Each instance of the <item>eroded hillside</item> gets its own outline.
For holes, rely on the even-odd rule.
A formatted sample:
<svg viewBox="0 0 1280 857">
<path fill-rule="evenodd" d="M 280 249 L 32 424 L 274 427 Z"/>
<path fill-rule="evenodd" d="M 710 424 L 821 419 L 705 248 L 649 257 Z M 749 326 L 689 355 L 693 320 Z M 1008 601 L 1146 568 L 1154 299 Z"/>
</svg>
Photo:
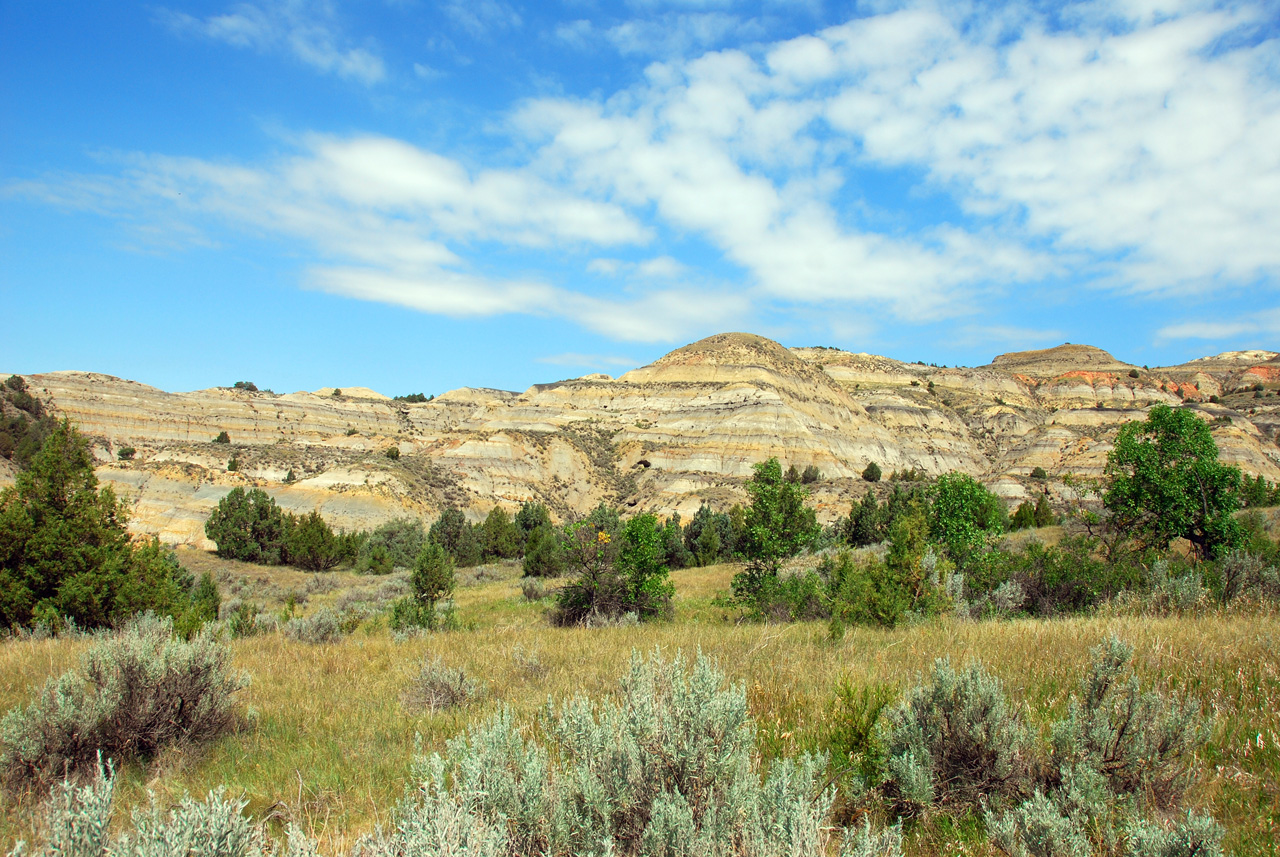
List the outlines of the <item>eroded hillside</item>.
<svg viewBox="0 0 1280 857">
<path fill-rule="evenodd" d="M 93 440 L 100 478 L 131 500 L 134 530 L 160 535 L 167 542 L 205 545 L 203 522 L 220 497 L 236 485 L 262 487 L 295 512 L 316 509 L 341 528 L 368 527 L 398 515 L 434 516 L 445 505 L 457 505 L 478 519 L 497 503 L 513 510 L 528 499 L 543 501 L 561 517 L 585 512 L 603 500 L 642 510 L 690 515 L 704 499 L 722 507 L 743 499 L 742 485 L 753 464 L 772 456 L 801 469 L 815 464 L 827 478 L 811 487 L 822 519 L 834 519 L 866 490 L 859 474 L 873 460 L 886 472 L 914 469 L 933 475 L 955 469 L 970 473 L 1013 502 L 1045 488 L 1030 472 L 1044 467 L 1050 492 L 1064 494 L 1063 475 L 1099 476 L 1118 427 L 1157 403 L 1194 407 L 1210 424 L 1223 457 L 1246 471 L 1280 482 L 1280 358 L 1273 352 L 1233 352 L 1173 367 L 1150 369 L 1121 362 L 1100 349 L 1076 345 L 999 356 L 984 368 L 939 368 L 825 348 L 789 349 L 756 335 L 733 333 L 708 337 L 616 379 L 600 375 L 534 386 L 522 393 L 463 388 L 418 405 L 393 401 L 364 388 L 281 395 L 228 388 L 175 394 L 97 373 L 59 372 L 25 376 L 30 389 L 56 414 L 67 415 Z M 124 446 L 136 449 L 132 460 L 117 459 Z M 231 443 L 213 442 L 225 430 Z"/>
</svg>

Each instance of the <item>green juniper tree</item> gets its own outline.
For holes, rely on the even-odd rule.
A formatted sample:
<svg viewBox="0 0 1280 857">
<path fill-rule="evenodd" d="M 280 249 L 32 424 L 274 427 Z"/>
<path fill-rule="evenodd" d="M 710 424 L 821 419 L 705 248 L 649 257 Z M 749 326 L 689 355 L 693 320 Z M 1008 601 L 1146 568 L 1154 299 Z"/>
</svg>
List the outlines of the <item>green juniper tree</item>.
<svg viewBox="0 0 1280 857">
<path fill-rule="evenodd" d="M 126 528 L 127 510 L 109 487 L 99 489 L 88 444 L 67 419 L 56 425 L 27 470 L 19 475 L 15 485 L 0 493 L 0 627 L 31 626 L 39 621 L 57 628 L 66 618 L 83 627 L 115 626 L 135 613 L 149 609 L 164 615 L 179 616 L 189 608 L 191 581 L 170 552 L 161 548 L 154 539 L 135 545 Z"/>
</svg>

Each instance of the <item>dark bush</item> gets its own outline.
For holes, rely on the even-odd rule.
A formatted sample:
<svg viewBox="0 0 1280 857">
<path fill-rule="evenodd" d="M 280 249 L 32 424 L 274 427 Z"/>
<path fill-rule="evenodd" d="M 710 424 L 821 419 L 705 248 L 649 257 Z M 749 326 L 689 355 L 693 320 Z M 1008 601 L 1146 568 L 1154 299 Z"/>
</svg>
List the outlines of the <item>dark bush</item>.
<svg viewBox="0 0 1280 857">
<path fill-rule="evenodd" d="M 399 459 L 401 454 L 399 449 L 397 446 L 387 447 L 384 453 L 385 457 L 390 460 L 395 461 Z"/>
<path fill-rule="evenodd" d="M 1140 579 L 1127 567 L 1107 564 L 1093 554 L 1095 542 L 1085 537 L 1072 537 L 1063 540 L 1059 545 L 1050 547 L 1034 542 L 1029 543 L 1021 553 L 1014 555 L 1010 576 L 1019 583 L 1027 597 L 1026 609 L 1034 615 L 1043 616 L 1083 612 L 1126 588 L 1132 588 L 1140 583 Z"/>
<path fill-rule="evenodd" d="M 565 565 L 564 553 L 559 532 L 548 523 L 537 526 L 528 536 L 523 562 L 523 574 L 527 577 L 556 577 L 563 573 Z"/>
<path fill-rule="evenodd" d="M 124 461 L 132 460 L 136 454 L 136 449 L 131 446 L 123 446 L 117 452 L 117 460 Z"/>
<path fill-rule="evenodd" d="M 1010 522 L 1010 529 L 1015 531 L 1017 530 L 1033 528 L 1036 526 L 1035 517 L 1035 506 L 1029 501 L 1023 501 L 1017 508 Z"/>
<path fill-rule="evenodd" d="M 882 474 L 881 467 L 874 461 L 869 463 L 863 471 L 861 475 L 864 480 L 868 482 L 876 482 L 880 481 Z"/>
<path fill-rule="evenodd" d="M 357 570 L 366 573 L 389 573 L 393 567 L 412 568 L 428 537 L 421 521 L 413 518 L 399 518 L 381 524 L 363 539 L 358 549 Z"/>
<path fill-rule="evenodd" d="M 258 392 L 259 390 L 255 383 L 251 381 L 238 381 L 233 384 L 233 389 L 249 392 Z"/>
<path fill-rule="evenodd" d="M 214 443 L 227 444 L 231 443 L 229 435 L 224 429 L 213 440 Z"/>
<path fill-rule="evenodd" d="M 1048 474 L 1042 466 L 1036 466 L 1030 473 L 1030 478 L 1041 480 L 1045 480 L 1048 478 Z"/>
<path fill-rule="evenodd" d="M 481 544 L 475 530 L 467 520 L 465 514 L 457 508 L 450 507 L 443 510 L 439 519 L 431 525 L 428 535 L 428 539 L 444 547 L 454 559 L 456 565 L 463 568 L 476 566 L 481 562 Z"/>
<path fill-rule="evenodd" d="M 800 480 L 801 484 L 811 484 L 821 481 L 822 477 L 822 473 L 816 465 L 809 464 L 801 473 Z"/>
<path fill-rule="evenodd" d="M 1047 494 L 1042 494 L 1037 501 L 1034 511 L 1034 523 L 1037 528 L 1051 526 L 1057 524 L 1057 518 L 1050 505 Z"/>
<path fill-rule="evenodd" d="M 521 529 L 512 521 L 511 517 L 501 506 L 494 506 L 478 529 L 477 536 L 480 543 L 481 558 L 485 561 L 496 559 L 510 559 L 520 555 L 523 541 Z"/>
<path fill-rule="evenodd" d="M 288 563 L 308 571 L 321 571 L 336 567 L 343 559 L 344 553 L 340 539 L 318 513 L 314 510 L 296 519 L 287 528 L 285 541 Z"/>
<path fill-rule="evenodd" d="M 878 543 L 885 537 L 886 523 L 883 512 L 872 490 L 868 490 L 859 504 L 851 508 L 849 517 L 845 519 L 842 535 L 845 541 L 853 547 L 862 547 Z"/>
<path fill-rule="evenodd" d="M 735 552 L 738 539 L 736 530 L 729 514 L 725 513 L 716 513 L 709 504 L 703 503 L 690 521 L 683 529 L 683 540 L 693 559 L 693 563 L 699 566 L 705 566 L 731 559 Z"/>
<path fill-rule="evenodd" d="M 197 745 L 219 736 L 235 723 L 234 695 L 246 684 L 244 679 L 231 673 L 229 650 L 203 631 L 188 642 L 172 634 L 172 620 L 147 615 L 137 618 L 121 632 L 96 644 L 83 657 L 80 667 L 46 683 L 35 703 L 12 710 L 0 725 L 0 771 L 10 788 L 47 783 L 67 773 L 79 775 L 96 769 L 99 753 L 118 762 L 151 758 L 164 747 Z"/>
<path fill-rule="evenodd" d="M 1141 377 L 1139 372 L 1136 368 L 1130 370 L 1128 374 L 1130 378 L 1134 378 L 1135 379 Z"/>
<path fill-rule="evenodd" d="M 67 618 L 86 628 L 116 625 L 142 609 L 177 617 L 187 609 L 190 581 L 170 551 L 162 549 L 155 540 L 134 544 L 126 528 L 127 512 L 110 488 L 99 489 L 87 443 L 66 420 L 56 427 L 27 471 L 19 475 L 15 486 L 0 492 L 0 627 L 30 627 L 38 621 L 56 628 Z"/>
<path fill-rule="evenodd" d="M 267 493 L 257 488 L 247 491 L 237 486 L 223 497 L 205 524 L 205 533 L 217 546 L 217 552 L 220 557 L 271 565 L 283 564 L 287 558 L 286 538 L 288 525 L 284 513 Z"/>
</svg>

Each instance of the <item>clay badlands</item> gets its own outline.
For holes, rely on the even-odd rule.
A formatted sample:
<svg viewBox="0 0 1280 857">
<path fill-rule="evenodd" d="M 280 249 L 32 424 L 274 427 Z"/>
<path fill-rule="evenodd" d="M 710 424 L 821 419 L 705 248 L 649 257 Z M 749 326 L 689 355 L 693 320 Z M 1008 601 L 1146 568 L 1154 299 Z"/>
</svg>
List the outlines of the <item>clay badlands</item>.
<svg viewBox="0 0 1280 857">
<path fill-rule="evenodd" d="M 418 404 L 397 402 L 363 387 L 280 394 L 222 388 L 175 394 L 103 374 L 67 371 L 24 376 L 30 388 L 57 416 L 67 415 L 92 441 L 100 479 L 130 501 L 133 529 L 173 543 L 208 547 L 202 523 L 221 496 L 235 486 L 259 486 L 295 512 L 317 509 L 336 527 L 366 528 L 398 515 L 431 518 L 451 503 L 478 520 L 497 504 L 513 511 L 529 499 L 545 502 L 558 518 L 584 513 L 603 500 L 630 509 L 689 515 L 705 500 L 723 509 L 745 497 L 742 486 L 755 463 L 773 456 L 800 469 L 815 464 L 825 476 L 811 491 L 821 520 L 833 520 L 868 488 L 858 475 L 873 460 L 888 474 L 911 467 L 932 476 L 955 469 L 975 476 L 1013 504 L 1046 488 L 1063 500 L 1072 493 L 1063 476 L 1099 476 L 1118 427 L 1157 403 L 1194 407 L 1210 424 L 1223 458 L 1250 474 L 1280 482 L 1280 354 L 1261 351 L 1231 352 L 1177 366 L 1147 369 L 1122 362 L 1101 349 L 1077 345 L 997 356 L 988 366 L 940 368 L 826 348 L 787 348 L 759 336 L 729 332 L 693 343 L 616 379 L 601 374 L 534 386 L 523 392 L 462 388 Z M 12 481 L 14 472 L 0 459 L 0 485 Z M 118 461 L 117 451 L 129 445 L 137 450 L 131 461 Z M 1048 482 L 1029 478 L 1036 466 L 1048 472 Z M 224 430 L 232 444 L 212 442 Z"/>
</svg>

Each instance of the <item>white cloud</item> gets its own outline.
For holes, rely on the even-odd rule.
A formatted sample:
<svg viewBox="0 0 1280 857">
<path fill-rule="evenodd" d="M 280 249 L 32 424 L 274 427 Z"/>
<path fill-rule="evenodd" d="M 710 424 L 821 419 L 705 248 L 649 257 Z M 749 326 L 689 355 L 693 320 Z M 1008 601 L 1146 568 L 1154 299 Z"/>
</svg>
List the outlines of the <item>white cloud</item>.
<svg viewBox="0 0 1280 857">
<path fill-rule="evenodd" d="M 637 267 L 637 271 L 641 276 L 651 278 L 675 278 L 687 272 L 686 266 L 670 256 L 664 255 L 640 263 Z"/>
<path fill-rule="evenodd" d="M 1235 48 L 1223 47 L 1223 38 L 1257 22 L 1258 7 L 1241 4 L 1222 10 L 1194 10 L 1167 19 L 1140 8 L 1124 33 L 1087 20 L 1077 30 L 1054 32 L 1028 13 L 1017 39 L 1005 40 L 934 11 L 912 9 L 851 23 L 822 33 L 840 62 L 841 91 L 827 103 L 831 125 L 857 142 L 867 163 L 922 168 L 975 214 L 1009 214 L 1024 220 L 1027 236 L 1049 239 L 1057 250 L 1089 252 L 1117 286 L 1138 291 L 1210 291 L 1222 280 L 1241 282 L 1280 271 L 1280 243 L 1270 239 L 1280 222 L 1280 93 L 1275 74 L 1276 40 Z"/>
<path fill-rule="evenodd" d="M 618 356 L 585 354 L 579 353 L 563 353 L 537 358 L 538 362 L 554 365 L 573 367 L 597 367 L 601 366 L 622 367 L 634 367 L 638 362 L 631 358 Z"/>
<path fill-rule="evenodd" d="M 556 39 L 577 49 L 584 49 L 592 43 L 594 33 L 592 22 L 584 18 L 571 21 L 558 23 L 553 31 Z"/>
<path fill-rule="evenodd" d="M 1066 333 L 1055 329 L 1037 329 L 1006 325 L 993 325 L 967 324 L 959 328 L 951 344 L 964 347 L 987 346 L 994 351 L 1019 350 L 1042 347 L 1046 347 L 1065 341 Z"/>
<path fill-rule="evenodd" d="M 1158 331 L 1157 340 L 1165 340 L 1202 339 L 1207 340 L 1224 340 L 1252 336 L 1267 336 L 1273 338 L 1280 336 L 1280 307 L 1251 312 L 1248 316 L 1231 320 L 1217 321 L 1202 319 L 1165 326 Z"/>
<path fill-rule="evenodd" d="M 645 19 L 633 19 L 611 27 L 604 33 L 607 39 L 621 54 L 630 55 L 668 57 L 679 57 L 720 44 L 731 38 L 760 34 L 759 24 L 729 14 L 718 12 L 700 12 L 696 13 L 668 13 Z"/>
<path fill-rule="evenodd" d="M 520 14 L 511 6 L 498 0 L 453 0 L 442 5 L 443 11 L 459 26 L 474 38 L 487 38 L 498 32 L 519 28 L 523 22 Z"/>
<path fill-rule="evenodd" d="M 366 47 L 350 47 L 342 36 L 333 11 L 328 3 L 308 3 L 301 0 L 267 2 L 237 4 L 230 12 L 201 18 L 184 13 L 165 10 L 161 13 L 164 20 L 176 31 L 194 33 L 216 41 L 265 53 L 286 53 L 315 69 L 371 86 L 386 77 L 385 65 L 378 55 Z"/>
</svg>

